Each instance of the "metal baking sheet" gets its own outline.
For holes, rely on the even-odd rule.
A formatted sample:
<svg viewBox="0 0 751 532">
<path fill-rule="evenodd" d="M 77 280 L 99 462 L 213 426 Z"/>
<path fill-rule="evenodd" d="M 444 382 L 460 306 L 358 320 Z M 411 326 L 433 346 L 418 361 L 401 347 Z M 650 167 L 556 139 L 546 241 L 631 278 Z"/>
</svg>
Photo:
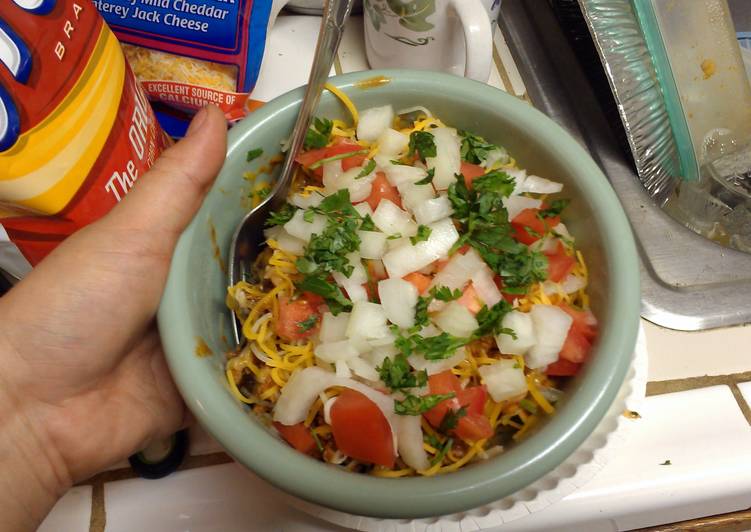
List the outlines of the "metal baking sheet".
<svg viewBox="0 0 751 532">
<path fill-rule="evenodd" d="M 751 323 L 751 255 L 723 247 L 697 235 L 674 220 L 654 203 L 640 182 L 629 156 L 622 148 L 611 118 L 607 118 L 589 81 L 547 2 L 518 0 L 505 0 L 501 16 L 501 27 L 526 85 L 529 97 L 533 104 L 563 126 L 586 147 L 603 169 L 619 197 L 630 220 L 638 242 L 641 258 L 642 316 L 658 325 L 679 330 L 697 330 Z"/>
</svg>

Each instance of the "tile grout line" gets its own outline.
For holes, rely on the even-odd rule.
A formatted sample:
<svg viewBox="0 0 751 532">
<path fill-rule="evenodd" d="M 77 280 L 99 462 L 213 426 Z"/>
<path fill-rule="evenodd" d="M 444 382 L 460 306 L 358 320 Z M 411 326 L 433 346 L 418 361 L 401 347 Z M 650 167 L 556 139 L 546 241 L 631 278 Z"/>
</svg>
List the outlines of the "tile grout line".
<svg viewBox="0 0 751 532">
<path fill-rule="evenodd" d="M 519 95 L 516 95 L 514 88 L 504 64 L 500 56 L 500 54 L 494 42 L 493 51 L 493 60 L 500 76 L 502 82 L 504 86 L 504 90 L 508 93 L 519 97 Z"/>
<path fill-rule="evenodd" d="M 647 383 L 647 390 L 646 395 L 651 396 L 690 390 L 695 389 L 718 385 L 727 385 L 729 386 L 738 382 L 751 381 L 751 371 L 739 373 L 713 376 L 692 377 L 660 381 L 651 381 Z"/>
</svg>

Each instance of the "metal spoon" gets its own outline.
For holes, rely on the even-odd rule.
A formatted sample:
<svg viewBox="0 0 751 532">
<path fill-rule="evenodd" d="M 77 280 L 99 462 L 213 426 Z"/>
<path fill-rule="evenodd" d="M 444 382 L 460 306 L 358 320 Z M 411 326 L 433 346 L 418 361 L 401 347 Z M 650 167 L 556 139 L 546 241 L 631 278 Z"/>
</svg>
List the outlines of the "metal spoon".
<svg viewBox="0 0 751 532">
<path fill-rule="evenodd" d="M 302 146 L 316 109 L 325 83 L 328 77 L 342 37 L 345 23 L 355 0 L 327 0 L 324 6 L 321 27 L 308 83 L 299 113 L 293 129 L 287 153 L 278 178 L 269 195 L 255 208 L 248 213 L 239 224 L 234 234 L 230 245 L 228 265 L 228 282 L 231 287 L 241 280 L 249 267 L 249 262 L 265 239 L 263 233 L 264 223 L 270 212 L 281 207 L 286 201 L 295 163 L 295 158 Z M 241 333 L 233 312 L 232 324 L 236 345 L 240 343 Z"/>
</svg>

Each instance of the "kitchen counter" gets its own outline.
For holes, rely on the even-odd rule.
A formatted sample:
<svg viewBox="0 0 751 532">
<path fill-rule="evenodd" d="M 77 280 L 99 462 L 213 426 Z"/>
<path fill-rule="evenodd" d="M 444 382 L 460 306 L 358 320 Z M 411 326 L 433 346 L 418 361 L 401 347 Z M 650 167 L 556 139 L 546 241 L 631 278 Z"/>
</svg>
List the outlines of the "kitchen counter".
<svg viewBox="0 0 751 532">
<path fill-rule="evenodd" d="M 692 333 L 666 330 L 643 320 L 649 352 L 647 397 L 621 451 L 589 482 L 554 505 L 505 525 L 503 531 L 562 530 L 612 531 L 653 527 L 657 530 L 679 529 L 661 525 L 733 512 L 732 516 L 699 520 L 695 526 L 727 530 L 751 530 L 751 488 L 751 326 Z M 159 481 L 138 479 L 123 463 L 72 489 L 58 504 L 39 530 L 44 532 L 196 531 L 274 530 L 297 531 L 339 530 L 288 506 L 276 490 L 235 463 L 201 429 L 193 429 L 190 456 L 179 472 Z M 315 17 L 285 16 L 279 18 L 271 33 L 254 99 L 266 101 L 306 82 L 320 20 Z M 500 32 L 495 37 L 494 69 L 488 83 L 528 101 L 526 89 Z M 336 73 L 367 69 L 362 42 L 362 19 L 356 16 L 347 29 L 335 68 Z"/>
</svg>

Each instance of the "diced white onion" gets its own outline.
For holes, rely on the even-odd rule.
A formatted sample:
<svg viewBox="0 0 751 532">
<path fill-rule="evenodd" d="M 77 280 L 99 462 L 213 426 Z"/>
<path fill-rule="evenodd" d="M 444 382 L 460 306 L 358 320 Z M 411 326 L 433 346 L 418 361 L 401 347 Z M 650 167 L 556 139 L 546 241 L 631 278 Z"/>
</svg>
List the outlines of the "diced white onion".
<svg viewBox="0 0 751 532">
<path fill-rule="evenodd" d="M 376 163 L 377 169 L 384 170 L 395 165 L 391 162 L 395 157 L 385 154 L 381 153 L 376 153 L 373 157 L 373 159 Z"/>
<path fill-rule="evenodd" d="M 498 334 L 496 337 L 496 342 L 500 352 L 506 354 L 522 355 L 526 354 L 528 350 L 536 344 L 536 336 L 531 315 L 517 310 L 513 310 L 505 315 L 501 323 L 503 328 L 511 329 L 515 333 L 516 337 L 506 334 Z"/>
<path fill-rule="evenodd" d="M 325 229 L 327 222 L 326 218 L 322 215 L 314 213 L 312 222 L 307 222 L 304 218 L 305 214 L 303 210 L 297 210 L 289 221 L 283 225 L 288 234 L 301 240 L 308 244 L 313 234 L 319 234 Z"/>
<path fill-rule="evenodd" d="M 504 164 L 509 160 L 508 152 L 502 147 L 499 147 L 487 153 L 485 160 L 481 162 L 481 166 L 486 169 L 492 168 L 498 161 Z"/>
<path fill-rule="evenodd" d="M 335 363 L 339 361 L 346 361 L 359 355 L 359 353 L 351 343 L 345 340 L 329 343 L 321 343 L 316 346 L 314 350 L 315 356 L 324 361 L 330 363 Z"/>
<path fill-rule="evenodd" d="M 272 239 L 276 239 L 280 233 L 284 230 L 282 226 L 273 226 L 263 230 L 264 236 L 267 240 Z"/>
<path fill-rule="evenodd" d="M 543 202 L 539 199 L 526 197 L 527 196 L 514 195 L 503 199 L 503 203 L 508 213 L 508 219 L 511 221 L 521 212 L 526 209 L 539 209 Z"/>
<path fill-rule="evenodd" d="M 390 332 L 387 325 L 387 318 L 384 308 L 379 304 L 373 303 L 366 301 L 359 301 L 354 303 L 347 329 L 347 337 L 361 336 L 366 339 L 373 339 L 384 338 L 390 336 Z"/>
<path fill-rule="evenodd" d="M 391 105 L 371 108 L 360 111 L 359 116 L 359 121 L 357 127 L 357 139 L 371 142 L 376 140 L 392 125 L 394 118 L 394 111 Z"/>
<path fill-rule="evenodd" d="M 292 236 L 283 229 L 276 238 L 279 249 L 287 253 L 298 256 L 302 256 L 304 254 L 305 242 Z"/>
<path fill-rule="evenodd" d="M 327 399 L 323 404 L 323 410 L 324 420 L 326 424 L 331 425 L 331 417 L 330 412 L 333 405 L 339 396 L 335 396 Z"/>
<path fill-rule="evenodd" d="M 361 358 L 354 358 L 347 361 L 348 365 L 352 371 L 356 375 L 368 381 L 376 382 L 379 380 L 379 376 L 373 366 L 369 365 L 366 361 Z"/>
<path fill-rule="evenodd" d="M 375 210 L 372 218 L 378 229 L 388 235 L 399 234 L 405 235 L 408 227 L 414 224 L 410 215 L 401 209 L 390 200 L 382 199 Z"/>
<path fill-rule="evenodd" d="M 537 342 L 525 355 L 526 364 L 531 368 L 535 369 L 545 366 L 556 361 L 567 336 L 569 330 L 573 321 L 572 317 L 559 307 L 552 305 L 537 304 L 532 307 L 530 313 L 533 321 Z"/>
<path fill-rule="evenodd" d="M 364 200 L 369 197 L 372 189 L 372 182 L 375 178 L 375 173 L 373 172 L 363 177 L 357 179 L 357 177 L 363 169 L 358 167 L 349 170 L 333 177 L 328 177 L 324 175 L 323 181 L 327 194 L 331 194 L 345 188 L 348 189 L 351 202 L 356 203 Z"/>
<path fill-rule="evenodd" d="M 494 280 L 494 274 L 484 262 L 483 266 L 475 271 L 471 278 L 472 284 L 480 300 L 490 308 L 502 300 L 502 295 Z"/>
<path fill-rule="evenodd" d="M 344 172 L 342 166 L 341 160 L 336 160 L 334 161 L 330 161 L 323 164 L 323 179 L 325 183 L 327 179 L 328 180 L 334 180 L 340 176 Z"/>
<path fill-rule="evenodd" d="M 390 278 L 401 278 L 410 273 L 425 267 L 434 261 L 446 255 L 455 242 L 459 239 L 459 235 L 451 219 L 447 218 L 429 225 L 431 233 L 427 241 L 420 242 L 413 246 L 401 246 L 386 253 L 382 260 Z"/>
<path fill-rule="evenodd" d="M 427 176 L 427 172 L 424 170 L 418 167 L 403 165 L 392 165 L 383 169 L 387 179 L 392 186 L 398 186 L 404 183 L 414 183 L 423 179 Z"/>
<path fill-rule="evenodd" d="M 459 173 L 461 164 L 460 147 L 460 140 L 455 129 L 438 127 L 430 130 L 433 136 L 437 151 L 436 157 L 426 158 L 427 167 L 435 169 L 433 184 L 437 190 L 446 190 L 451 184 L 455 182 L 455 174 Z"/>
<path fill-rule="evenodd" d="M 398 349 L 393 344 L 384 346 L 374 347 L 369 354 L 361 355 L 365 359 L 374 367 L 378 367 L 382 365 L 385 358 L 394 356 L 399 353 Z"/>
<path fill-rule="evenodd" d="M 325 197 L 317 191 L 313 191 L 306 195 L 299 193 L 292 195 L 288 202 L 300 208 L 305 209 L 312 207 L 318 207 Z"/>
<path fill-rule="evenodd" d="M 351 371 L 346 361 L 342 360 L 338 360 L 340 361 L 335 362 L 335 372 L 337 377 L 342 378 L 351 378 Z"/>
<path fill-rule="evenodd" d="M 479 325 L 473 314 L 465 307 L 456 301 L 451 301 L 439 312 L 433 316 L 433 320 L 436 325 L 444 331 L 454 336 L 465 338 L 471 336 L 474 331 L 479 327 Z"/>
<path fill-rule="evenodd" d="M 410 283 L 400 278 L 392 278 L 383 280 L 378 283 L 378 292 L 381 303 L 389 321 L 403 328 L 408 328 L 414 326 L 415 313 L 415 309 L 419 295 L 416 288 Z"/>
<path fill-rule="evenodd" d="M 342 312 L 335 316 L 330 312 L 325 312 L 322 317 L 319 335 L 319 339 L 321 343 L 332 343 L 345 340 L 347 325 L 349 320 L 350 314 L 345 312 Z"/>
<path fill-rule="evenodd" d="M 378 138 L 377 142 L 379 149 L 379 153 L 395 157 L 400 155 L 406 151 L 409 143 L 409 137 L 403 133 L 388 127 Z"/>
<path fill-rule="evenodd" d="M 511 195 L 517 195 L 521 193 L 523 184 L 525 179 L 526 179 L 527 173 L 525 169 L 506 168 L 508 169 L 503 169 L 505 173 L 513 178 L 515 184 L 514 189 Z"/>
<path fill-rule="evenodd" d="M 425 201 L 435 197 L 434 188 L 430 185 L 419 185 L 409 182 L 401 183 L 397 188 L 401 197 L 402 204 L 404 208 L 413 213 L 416 207 Z"/>
<path fill-rule="evenodd" d="M 486 265 L 480 256 L 474 248 L 470 248 L 465 254 L 455 253 L 441 271 L 436 274 L 431 283 L 430 287 L 443 286 L 450 288 L 451 290 L 462 289 L 465 285 L 472 277 L 475 272 Z"/>
<path fill-rule="evenodd" d="M 361 256 L 366 259 L 380 259 L 386 251 L 387 247 L 387 235 L 384 233 L 373 231 L 358 231 L 357 234 L 361 241 L 359 251 Z"/>
<path fill-rule="evenodd" d="M 403 115 L 412 113 L 417 112 L 422 112 L 425 116 L 429 118 L 433 116 L 430 110 L 423 106 L 414 106 L 398 110 L 396 115 Z"/>
<path fill-rule="evenodd" d="M 456 351 L 451 357 L 440 360 L 428 360 L 424 358 L 424 356 L 418 354 L 409 356 L 408 361 L 411 366 L 418 371 L 425 370 L 429 376 L 451 369 L 459 364 L 466 359 L 466 352 L 463 347 L 456 350 Z"/>
<path fill-rule="evenodd" d="M 546 295 L 553 295 L 558 293 L 560 288 L 564 293 L 569 294 L 574 293 L 586 286 L 585 278 L 571 274 L 570 274 L 558 284 L 551 281 L 545 281 L 543 284 L 543 290 Z"/>
<path fill-rule="evenodd" d="M 513 360 L 503 359 L 489 365 L 480 366 L 478 370 L 489 393 L 494 401 L 499 402 L 525 394 L 528 389 L 523 370 L 519 364 Z"/>
<path fill-rule="evenodd" d="M 386 271 L 382 261 L 380 260 L 371 260 L 370 263 L 374 276 L 379 279 L 382 279 L 387 277 Z"/>
<path fill-rule="evenodd" d="M 572 241 L 574 237 L 572 236 L 568 230 L 566 225 L 562 222 L 561 222 L 555 226 L 552 230 L 559 235 L 560 235 Z"/>
<path fill-rule="evenodd" d="M 339 272 L 334 272 L 332 275 L 339 286 L 341 286 L 345 291 L 347 296 L 353 303 L 359 301 L 367 301 L 368 297 L 367 292 L 361 283 L 349 279 Z"/>
<path fill-rule="evenodd" d="M 364 218 L 366 215 L 372 218 L 373 212 L 372 208 L 370 206 L 368 202 L 362 202 L 354 205 L 354 209 L 357 211 L 360 216 Z"/>
<path fill-rule="evenodd" d="M 350 337 L 349 336 L 349 341 L 355 348 L 361 356 L 368 353 L 372 351 L 373 348 L 370 344 L 368 340 L 363 337 L 356 334 Z"/>
<path fill-rule="evenodd" d="M 543 194 L 551 194 L 561 192 L 563 188 L 563 184 L 535 175 L 528 175 L 525 180 L 521 188 L 521 192 L 525 192 Z"/>
<path fill-rule="evenodd" d="M 542 238 L 536 241 L 529 245 L 530 250 L 537 251 L 545 253 L 549 252 L 554 253 L 556 249 L 559 240 L 555 237 L 547 235 Z"/>
<path fill-rule="evenodd" d="M 396 417 L 396 425 L 398 440 L 398 453 L 407 466 L 411 467 L 418 471 L 422 471 L 428 469 L 430 465 L 428 459 L 428 457 L 423 445 L 423 432 L 421 426 L 421 416 L 415 416 L 405 415 Z"/>
<path fill-rule="evenodd" d="M 453 213 L 453 209 L 451 203 L 447 197 L 443 195 L 439 195 L 438 197 L 426 200 L 415 206 L 413 210 L 415 218 L 418 224 L 426 225 L 447 217 Z"/>
</svg>

